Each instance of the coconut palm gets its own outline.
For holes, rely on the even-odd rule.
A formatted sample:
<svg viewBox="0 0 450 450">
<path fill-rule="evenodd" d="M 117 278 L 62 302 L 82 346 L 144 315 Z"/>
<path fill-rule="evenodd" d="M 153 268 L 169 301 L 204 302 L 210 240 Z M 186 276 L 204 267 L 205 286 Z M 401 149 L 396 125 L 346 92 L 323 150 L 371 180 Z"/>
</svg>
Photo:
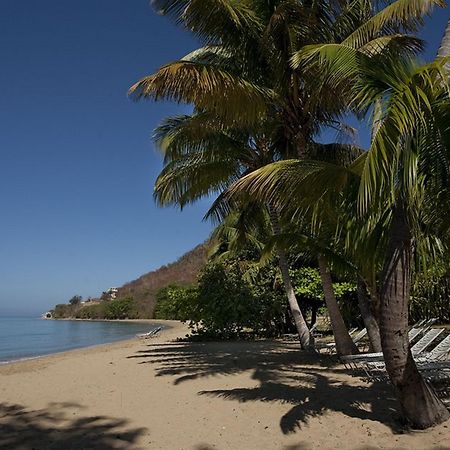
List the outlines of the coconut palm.
<svg viewBox="0 0 450 450">
<path fill-rule="evenodd" d="M 243 175 L 280 158 L 266 133 L 261 132 L 257 135 L 249 135 L 247 131 L 224 128 L 220 121 L 211 114 L 205 112 L 188 116 L 167 119 L 157 130 L 155 135 L 157 143 L 165 151 L 165 166 L 155 183 L 155 198 L 161 205 L 176 204 L 182 207 L 187 203 L 193 202 L 203 196 L 219 193 Z M 290 309 L 296 325 L 302 348 L 309 350 L 313 348 L 314 343 L 298 304 L 290 278 L 287 258 L 284 250 L 278 249 L 277 256 Z M 276 210 L 259 204 L 259 208 L 266 209 L 271 219 L 274 234 L 279 234 L 281 230 Z M 265 129 L 277 127 L 270 124 Z"/>
<path fill-rule="evenodd" d="M 366 294 L 367 286 L 374 286 L 380 251 L 376 248 L 380 241 L 380 225 L 370 234 L 362 228 L 364 224 L 354 218 L 354 211 L 342 201 L 342 195 L 334 195 L 339 189 L 333 191 L 327 196 L 319 189 L 310 191 L 317 183 L 316 178 L 321 176 L 320 171 L 323 171 L 324 183 L 330 183 L 331 179 L 339 186 L 339 174 L 345 169 L 344 161 L 350 163 L 355 155 L 361 154 L 361 150 L 351 146 L 331 144 L 333 145 L 317 145 L 314 156 L 322 160 L 308 161 L 304 160 L 282 161 L 268 165 L 247 175 L 233 185 L 215 204 L 217 214 L 224 216 L 231 210 L 240 208 L 240 195 L 243 191 L 256 201 L 269 202 L 277 208 L 285 222 L 289 222 L 289 233 L 285 233 L 277 239 L 278 245 L 297 253 L 306 251 L 317 256 L 319 269 L 325 292 L 325 298 L 330 315 L 331 323 L 336 340 L 338 353 L 342 355 L 358 352 L 348 333 L 334 297 L 328 261 L 332 261 L 334 266 L 347 275 L 354 275 L 359 281 L 358 297 L 361 314 L 368 330 L 372 349 L 381 351 L 378 326 L 375 319 L 372 305 Z M 373 250 L 368 252 L 369 236 Z"/>
<path fill-rule="evenodd" d="M 156 3 L 162 12 L 173 16 L 200 37 L 207 45 L 180 60 L 164 66 L 155 74 L 139 81 L 129 90 L 134 97 L 154 99 L 164 98 L 192 103 L 198 111 L 208 110 L 229 126 L 256 124 L 265 116 L 279 121 L 278 134 L 273 140 L 279 152 L 306 157 L 314 143 L 313 139 L 323 126 L 340 126 L 336 118 L 346 104 L 347 82 L 331 89 L 329 83 L 317 73 L 299 75 L 290 65 L 290 57 L 303 45 L 323 40 L 340 42 L 345 38 L 353 39 L 355 47 L 384 49 L 403 42 L 405 48 L 416 49 L 421 46 L 416 40 L 397 34 L 392 35 L 393 27 L 411 28 L 435 2 L 420 0 L 405 8 L 403 0 L 399 0 L 389 7 L 389 12 L 375 14 L 372 2 L 333 4 L 300 2 L 289 0 L 271 2 L 251 1 L 245 2 L 209 0 L 206 4 L 197 0 L 163 0 Z M 292 286 L 288 281 L 285 256 L 280 249 L 280 262 L 291 304 L 295 301 Z M 275 234 L 279 232 L 277 213 L 272 207 L 271 214 Z M 380 42 L 379 35 L 392 34 Z M 360 30 L 358 39 L 354 38 L 355 29 Z M 375 37 L 376 44 L 370 46 Z"/>
<path fill-rule="evenodd" d="M 437 192 L 449 191 L 448 170 L 443 172 L 442 162 L 448 169 L 449 132 L 449 126 L 442 119 L 449 120 L 450 105 L 448 91 L 442 84 L 445 79 L 441 68 L 436 64 L 428 67 L 406 66 L 390 73 L 391 79 L 377 75 L 378 88 L 373 89 L 370 80 L 361 92 L 367 103 L 386 95 L 379 90 L 383 85 L 391 94 L 386 106 L 386 113 L 366 162 L 362 175 L 361 192 L 361 207 L 363 212 L 371 202 L 370 197 L 377 201 L 382 199 L 381 192 L 389 194 L 388 201 L 392 211 L 392 220 L 383 273 L 380 295 L 381 301 L 380 318 L 381 340 L 387 371 L 394 386 L 405 416 L 415 426 L 425 428 L 448 418 L 449 413 L 420 375 L 410 352 L 407 332 L 408 320 L 408 306 L 415 231 L 418 222 L 417 217 L 423 197 L 431 201 Z M 382 171 L 376 176 L 368 173 L 378 168 Z M 374 75 L 369 72 L 369 79 Z"/>
<path fill-rule="evenodd" d="M 397 31 L 415 29 L 423 16 L 428 13 L 440 0 L 398 0 L 381 10 L 375 1 L 349 2 L 314 2 L 283 0 L 264 2 L 260 0 L 237 1 L 233 0 L 155 0 L 157 10 L 181 23 L 199 37 L 205 46 L 178 61 L 165 65 L 153 75 L 144 78 L 131 87 L 130 92 L 135 99 L 166 99 L 193 104 L 199 111 L 206 109 L 230 124 L 257 124 L 263 115 L 277 116 L 284 125 L 279 131 L 277 144 L 293 155 L 306 155 L 315 135 L 325 126 L 339 126 L 335 118 L 345 108 L 349 82 L 337 84 L 321 76 L 321 71 L 298 73 L 290 64 L 290 58 L 306 45 L 321 42 L 341 43 L 348 41 L 353 49 L 361 49 L 369 54 L 392 48 L 415 51 L 422 46 L 418 40 L 398 33 Z"/>
<path fill-rule="evenodd" d="M 380 290 L 380 324 L 381 342 L 387 371 L 394 386 L 405 417 L 414 427 L 425 428 L 449 418 L 449 414 L 432 389 L 420 376 L 409 349 L 408 334 L 408 302 L 413 259 L 421 242 L 421 236 L 434 230 L 448 235 L 449 224 L 441 218 L 449 208 L 450 184 L 449 174 L 450 160 L 450 99 L 447 75 L 443 70 L 443 62 L 421 67 L 410 60 L 380 58 L 376 60 L 359 55 L 357 66 L 357 81 L 355 85 L 355 106 L 362 111 L 374 104 L 380 105 L 382 113 L 370 150 L 348 167 L 330 172 L 325 166 L 305 178 L 311 203 L 316 201 L 311 189 L 315 185 L 317 198 L 332 195 L 357 179 L 359 184 L 358 205 L 354 215 L 365 219 L 369 228 L 373 228 L 377 219 L 376 211 L 387 217 L 388 231 Z M 271 191 L 271 201 L 276 204 L 288 198 L 299 202 L 304 201 L 306 188 L 301 189 L 301 172 L 298 167 L 306 164 L 301 161 L 283 161 L 250 174 L 238 182 L 238 188 L 244 188 L 253 194 Z M 335 53 L 336 60 L 343 59 L 343 54 Z"/>
</svg>

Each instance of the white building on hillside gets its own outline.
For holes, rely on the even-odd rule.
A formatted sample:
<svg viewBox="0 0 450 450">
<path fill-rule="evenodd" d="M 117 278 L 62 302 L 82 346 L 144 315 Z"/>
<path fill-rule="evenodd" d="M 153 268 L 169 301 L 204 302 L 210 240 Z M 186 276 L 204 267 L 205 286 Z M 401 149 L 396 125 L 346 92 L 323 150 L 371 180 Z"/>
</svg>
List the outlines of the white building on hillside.
<svg viewBox="0 0 450 450">
<path fill-rule="evenodd" d="M 115 287 L 111 287 L 102 294 L 102 299 L 107 300 L 113 300 L 117 298 L 118 290 L 119 289 Z"/>
</svg>

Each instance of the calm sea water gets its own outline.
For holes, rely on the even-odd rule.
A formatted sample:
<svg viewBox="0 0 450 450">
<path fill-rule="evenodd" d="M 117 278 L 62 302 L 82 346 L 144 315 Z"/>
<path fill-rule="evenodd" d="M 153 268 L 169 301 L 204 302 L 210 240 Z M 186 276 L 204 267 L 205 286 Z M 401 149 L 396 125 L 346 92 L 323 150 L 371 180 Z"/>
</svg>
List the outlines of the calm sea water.
<svg viewBox="0 0 450 450">
<path fill-rule="evenodd" d="M 49 354 L 79 348 L 118 341 L 133 337 L 137 334 L 156 328 L 156 325 L 142 323 L 87 321 L 66 321 L 44 320 L 36 318 L 0 318 L 0 363 Z"/>
</svg>

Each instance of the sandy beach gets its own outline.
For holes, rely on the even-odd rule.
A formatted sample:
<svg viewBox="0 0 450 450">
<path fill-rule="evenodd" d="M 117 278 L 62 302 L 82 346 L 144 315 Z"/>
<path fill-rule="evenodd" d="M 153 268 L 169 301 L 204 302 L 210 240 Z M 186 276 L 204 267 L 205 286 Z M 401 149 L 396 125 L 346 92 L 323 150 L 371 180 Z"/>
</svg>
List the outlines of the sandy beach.
<svg viewBox="0 0 450 450">
<path fill-rule="evenodd" d="M 275 341 L 216 343 L 181 343 L 174 340 L 186 334 L 187 328 L 180 323 L 170 322 L 171 327 L 155 339 L 144 341 L 138 339 L 86 349 L 82 349 L 0 367 L 0 449 L 48 450 L 85 449 L 163 449 L 172 450 L 272 449 L 295 450 L 340 448 L 345 449 L 450 449 L 450 421 L 425 432 L 404 432 L 396 421 L 395 402 L 387 386 L 372 386 L 352 376 L 331 357 L 312 358 L 303 355 L 294 343 Z"/>
</svg>

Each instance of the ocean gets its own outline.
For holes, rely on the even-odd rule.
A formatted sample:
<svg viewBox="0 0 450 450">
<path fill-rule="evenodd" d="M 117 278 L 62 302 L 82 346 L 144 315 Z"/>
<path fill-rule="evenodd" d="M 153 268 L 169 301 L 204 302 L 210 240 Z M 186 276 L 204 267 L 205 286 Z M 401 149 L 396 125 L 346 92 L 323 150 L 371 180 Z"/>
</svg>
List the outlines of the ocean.
<svg viewBox="0 0 450 450">
<path fill-rule="evenodd" d="M 119 341 L 134 337 L 136 334 L 147 332 L 157 327 L 157 325 L 144 323 L 64 320 L 45 320 L 38 318 L 0 318 L 0 363 L 4 363 L 24 359 L 80 348 Z"/>
</svg>

